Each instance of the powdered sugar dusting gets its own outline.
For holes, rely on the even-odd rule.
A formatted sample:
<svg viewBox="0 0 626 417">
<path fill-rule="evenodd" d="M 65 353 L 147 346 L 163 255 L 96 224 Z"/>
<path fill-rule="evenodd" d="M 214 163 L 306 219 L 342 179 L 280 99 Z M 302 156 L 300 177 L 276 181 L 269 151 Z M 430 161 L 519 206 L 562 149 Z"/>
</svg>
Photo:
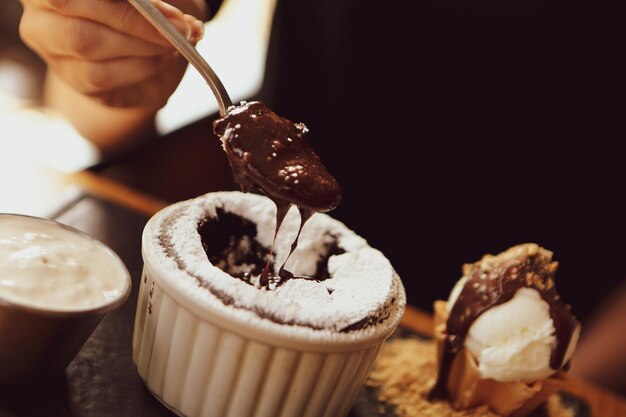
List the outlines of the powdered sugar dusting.
<svg viewBox="0 0 626 417">
<path fill-rule="evenodd" d="M 274 235 L 275 205 L 266 197 L 236 192 L 223 192 L 210 194 L 171 206 L 157 214 L 149 223 L 144 234 L 144 258 L 148 253 L 150 262 L 154 262 L 157 269 L 164 271 L 163 279 L 200 304 L 227 310 L 250 321 L 254 315 L 260 326 L 276 326 L 282 323 L 304 328 L 302 332 L 342 332 L 359 322 L 372 323 L 360 332 L 376 332 L 385 326 L 386 319 L 402 310 L 405 301 L 403 287 L 388 260 L 378 251 L 368 246 L 366 241 L 337 221 L 322 213 L 313 216 L 303 230 L 298 247 L 287 263 L 287 269 L 298 275 L 313 275 L 330 239 L 337 239 L 338 246 L 346 253 L 331 256 L 328 262 L 329 279 L 321 281 L 298 279 L 289 280 L 274 290 L 261 289 L 230 276 L 210 263 L 203 248 L 198 231 L 198 224 L 208 217 L 215 217 L 217 207 L 256 223 L 257 229 L 257 241 L 267 247 L 271 246 Z M 289 252 L 290 246 L 298 231 L 299 221 L 297 210 L 292 209 L 284 220 L 275 248 L 277 269 Z M 184 265 L 182 270 L 159 243 L 162 234 L 166 234 L 171 249 Z M 228 303 L 214 294 L 223 294 Z M 198 280 L 204 288 L 199 289 Z"/>
<path fill-rule="evenodd" d="M 231 106 L 227 109 L 227 113 L 233 115 L 238 114 L 244 112 L 248 109 L 251 104 L 257 103 L 257 101 L 245 102 L 247 101 L 241 101 L 239 106 Z"/>
<path fill-rule="evenodd" d="M 229 140 L 234 131 L 234 129 L 232 128 L 227 128 L 224 133 L 221 139 L 223 143 Z"/>
</svg>

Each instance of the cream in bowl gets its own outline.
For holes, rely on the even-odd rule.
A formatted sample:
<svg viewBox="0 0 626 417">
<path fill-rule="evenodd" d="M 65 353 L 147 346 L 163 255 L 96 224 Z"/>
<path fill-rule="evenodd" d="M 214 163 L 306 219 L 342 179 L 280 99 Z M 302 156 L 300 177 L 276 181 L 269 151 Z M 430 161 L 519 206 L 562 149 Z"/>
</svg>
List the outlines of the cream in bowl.
<svg viewBox="0 0 626 417">
<path fill-rule="evenodd" d="M 119 257 L 104 244 L 76 230 L 53 221 L 20 215 L 0 214 L 0 341 L 0 384 L 20 382 L 37 374 L 64 369 L 72 359 L 106 313 L 121 305 L 130 293 L 130 279 L 128 271 Z"/>
</svg>

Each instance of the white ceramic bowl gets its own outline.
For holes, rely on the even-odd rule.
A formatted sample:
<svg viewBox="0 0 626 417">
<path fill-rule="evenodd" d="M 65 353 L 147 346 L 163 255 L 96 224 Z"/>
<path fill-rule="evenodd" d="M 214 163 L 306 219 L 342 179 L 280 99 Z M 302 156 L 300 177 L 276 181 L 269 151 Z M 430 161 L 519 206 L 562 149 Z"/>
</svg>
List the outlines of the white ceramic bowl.
<svg viewBox="0 0 626 417">
<path fill-rule="evenodd" d="M 228 416 L 233 417 L 316 417 L 320 416 L 339 417 L 347 414 L 373 363 L 384 340 L 395 330 L 404 311 L 405 299 L 404 288 L 394 271 L 392 278 L 395 294 L 388 318 L 378 324 L 349 332 L 318 330 L 276 323 L 260 317 L 249 311 L 242 311 L 224 304 L 221 300 L 190 296 L 183 276 L 176 277 L 175 267 L 164 262 L 164 254 L 157 244 L 157 236 L 166 218 L 189 202 L 183 202 L 166 208 L 152 218 L 146 227 L 143 237 L 144 270 L 140 287 L 133 342 L 133 358 L 140 375 L 152 393 L 165 405 L 178 414 L 188 417 Z M 206 203 L 216 196 L 222 199 L 245 198 L 252 204 L 261 203 L 258 196 L 242 197 L 241 193 L 216 193 L 198 198 Z"/>
</svg>

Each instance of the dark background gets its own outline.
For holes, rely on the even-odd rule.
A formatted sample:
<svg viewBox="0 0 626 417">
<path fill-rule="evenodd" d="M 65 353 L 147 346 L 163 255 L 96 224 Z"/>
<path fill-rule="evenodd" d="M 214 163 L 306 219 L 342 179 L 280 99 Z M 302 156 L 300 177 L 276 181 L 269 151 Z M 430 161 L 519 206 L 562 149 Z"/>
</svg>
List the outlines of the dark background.
<svg viewBox="0 0 626 417">
<path fill-rule="evenodd" d="M 460 274 L 462 264 L 522 242 L 536 242 L 554 251 L 561 264 L 556 285 L 584 322 L 606 294 L 626 277 L 626 166 L 624 155 L 624 41 L 626 37 L 621 11 L 599 5 L 568 3 L 565 8 L 550 0 L 323 0 L 279 0 L 271 40 L 266 80 L 259 97 L 285 117 L 308 124 L 311 144 L 343 186 L 343 201 L 333 214 L 387 255 L 404 281 L 410 302 L 427 310 L 436 298 L 445 298 Z M 203 193 L 233 187 L 225 156 L 210 133 L 212 117 L 95 168 L 103 174 L 172 202 Z M 18 1 L 3 2 L 0 17 L 0 59 L 9 57 L 41 75 L 43 66 L 23 47 L 17 47 Z M 41 91 L 39 75 L 29 95 Z"/>
<path fill-rule="evenodd" d="M 443 0 L 393 1 L 323 1 L 292 0 L 279 2 L 271 48 L 267 83 L 261 95 L 279 114 L 310 126 L 310 142 L 343 186 L 343 202 L 333 213 L 389 257 L 404 281 L 410 302 L 426 309 L 436 298 L 444 298 L 461 274 L 461 264 L 479 259 L 485 253 L 496 253 L 518 243 L 536 242 L 552 250 L 561 265 L 556 285 L 579 317 L 586 319 L 605 294 L 625 277 L 626 233 L 624 190 L 626 182 L 623 142 L 624 111 L 622 62 L 624 34 L 616 14 L 579 9 L 573 4 L 558 11 L 555 2 L 534 0 L 492 1 Z"/>
</svg>

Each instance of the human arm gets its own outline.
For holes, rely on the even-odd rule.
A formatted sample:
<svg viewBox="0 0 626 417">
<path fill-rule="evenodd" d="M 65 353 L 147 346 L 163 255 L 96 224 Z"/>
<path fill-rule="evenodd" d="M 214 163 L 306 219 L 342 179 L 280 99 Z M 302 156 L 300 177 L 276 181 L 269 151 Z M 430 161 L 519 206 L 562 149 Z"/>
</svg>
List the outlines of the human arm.
<svg viewBox="0 0 626 417">
<path fill-rule="evenodd" d="M 50 106 L 65 115 L 81 134 L 106 151 L 114 151 L 130 145 L 153 130 L 154 115 L 165 103 L 178 84 L 186 68 L 186 63 L 149 23 L 124 0 L 22 0 L 24 11 L 20 26 L 20 33 L 25 42 L 45 60 L 49 68 L 44 98 Z M 204 0 L 172 0 L 174 7 L 158 1 L 157 5 L 179 30 L 195 43 L 202 34 L 203 25 L 195 16 L 205 19 L 207 12 Z"/>
</svg>

